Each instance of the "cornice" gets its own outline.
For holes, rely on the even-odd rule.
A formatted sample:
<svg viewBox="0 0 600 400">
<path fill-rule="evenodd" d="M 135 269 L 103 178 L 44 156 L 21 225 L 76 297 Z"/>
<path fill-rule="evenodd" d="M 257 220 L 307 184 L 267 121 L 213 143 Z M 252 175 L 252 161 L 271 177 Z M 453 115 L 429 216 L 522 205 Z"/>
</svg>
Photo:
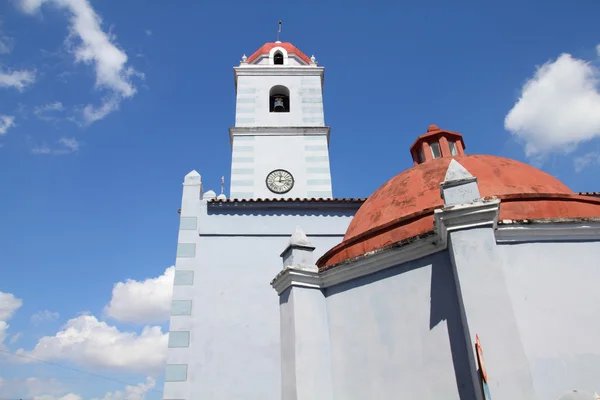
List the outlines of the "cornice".
<svg viewBox="0 0 600 400">
<path fill-rule="evenodd" d="M 271 282 L 271 286 L 276 290 L 279 295 L 288 288 L 292 286 L 299 286 L 307 288 L 314 288 L 319 289 L 323 287 L 322 278 L 316 270 L 314 271 L 293 267 L 287 267 L 280 272 Z"/>
<path fill-rule="evenodd" d="M 472 203 L 456 205 L 442 208 L 434 211 L 434 229 L 440 240 L 446 242 L 448 234 L 454 231 L 484 227 L 489 227 L 496 228 L 499 215 L 500 199 L 492 199 L 490 200 L 480 200 Z"/>
<path fill-rule="evenodd" d="M 314 126 L 298 127 L 294 126 L 282 127 L 259 127 L 254 126 L 250 127 L 230 127 L 229 130 L 230 142 L 233 143 L 233 137 L 236 136 L 310 136 L 321 135 L 326 136 L 328 144 L 329 142 L 330 132 L 331 128 L 328 126 Z"/>
<path fill-rule="evenodd" d="M 433 254 L 443 249 L 444 244 L 439 241 L 436 235 L 430 234 L 421 239 L 414 240 L 409 244 L 398 244 L 371 252 L 353 260 L 348 260 L 338 267 L 320 272 L 293 267 L 284 268 L 273 280 L 270 285 L 280 294 L 290 286 L 322 289 L 364 276 L 372 274 L 385 269 Z"/>
<path fill-rule="evenodd" d="M 324 67 L 314 66 L 274 66 L 252 65 L 246 65 L 244 66 L 234 67 L 234 73 L 238 76 L 304 76 L 311 75 L 322 76 L 324 73 Z"/>
<path fill-rule="evenodd" d="M 322 269 L 320 272 L 293 267 L 284 268 L 270 283 L 279 294 L 291 286 L 323 289 L 431 255 L 447 248 L 447 237 L 449 233 L 465 229 L 488 227 L 494 229 L 497 244 L 548 241 L 600 241 L 600 218 L 590 218 L 521 220 L 517 221 L 507 220 L 498 221 L 500 199 L 482 200 L 469 204 L 458 205 L 435 210 L 434 215 L 434 230 L 405 240 Z"/>
<path fill-rule="evenodd" d="M 566 219 L 551 219 L 521 220 L 517 221 L 511 220 L 505 220 L 499 221 L 496 233 L 496 239 L 497 243 L 549 242 L 570 241 L 600 241 L 600 218 L 570 218 Z"/>
<path fill-rule="evenodd" d="M 344 211 L 342 210 L 355 211 L 359 209 L 363 202 L 336 201 L 327 199 L 312 199 L 309 201 L 298 200 L 280 201 L 270 201 L 266 200 L 256 201 L 208 201 L 207 206 L 214 210 L 219 209 L 230 210 L 234 209 L 257 210 L 321 210 Z"/>
<path fill-rule="evenodd" d="M 244 66 L 234 67 L 234 79 L 236 90 L 238 85 L 238 76 L 320 76 L 321 84 L 322 88 L 324 85 L 324 67 L 314 66 L 271 66 L 253 65 L 249 64 Z"/>
</svg>

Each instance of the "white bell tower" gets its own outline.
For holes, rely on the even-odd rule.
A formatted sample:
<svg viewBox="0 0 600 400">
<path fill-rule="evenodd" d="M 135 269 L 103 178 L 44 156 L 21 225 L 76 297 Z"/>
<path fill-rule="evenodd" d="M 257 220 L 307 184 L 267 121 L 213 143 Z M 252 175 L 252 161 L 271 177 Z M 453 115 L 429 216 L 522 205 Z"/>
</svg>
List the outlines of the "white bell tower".
<svg viewBox="0 0 600 400">
<path fill-rule="evenodd" d="M 332 198 L 332 192 L 328 145 L 330 128 L 325 126 L 322 95 L 324 68 L 317 65 L 314 56 L 309 58 L 290 43 L 278 41 L 266 44 L 249 57 L 244 56 L 234 71 L 236 90 L 236 116 L 235 127 L 230 128 L 232 152 L 230 199 L 281 198 Z"/>
</svg>

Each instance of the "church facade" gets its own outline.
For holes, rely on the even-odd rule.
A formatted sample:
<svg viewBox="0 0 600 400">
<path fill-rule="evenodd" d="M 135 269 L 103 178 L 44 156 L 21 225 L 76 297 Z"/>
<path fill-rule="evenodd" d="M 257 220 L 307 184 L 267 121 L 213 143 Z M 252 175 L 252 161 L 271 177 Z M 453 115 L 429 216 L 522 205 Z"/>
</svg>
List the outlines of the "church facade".
<svg viewBox="0 0 600 400">
<path fill-rule="evenodd" d="M 164 399 L 277 399 L 281 397 L 280 315 L 277 297 L 269 283 L 281 269 L 280 254 L 289 242 L 291 234 L 299 224 L 306 230 L 318 256 L 341 241 L 349 223 L 364 199 L 333 199 L 328 147 L 330 130 L 324 123 L 322 92 L 324 69 L 289 43 L 267 43 L 249 57 L 244 57 L 234 71 L 236 90 L 236 123 L 229 131 L 232 153 L 230 197 L 218 196 L 212 190 L 204 190 L 200 174 L 193 170 L 184 178 L 169 340 L 168 359 L 165 375 Z"/>
<path fill-rule="evenodd" d="M 334 199 L 329 164 L 329 127 L 325 126 L 322 100 L 323 68 L 289 43 L 267 43 L 234 68 L 236 89 L 236 123 L 229 131 L 232 149 L 230 198 L 203 189 L 201 175 L 192 170 L 184 179 L 164 392 L 164 400 L 205 399 L 505 399 L 594 399 L 594 391 L 600 391 L 600 292 L 597 288 L 600 281 L 600 202 L 599 193 L 576 194 L 552 176 L 517 161 L 487 155 L 466 155 L 463 135 L 431 125 L 409 150 L 415 166 L 391 179 L 367 199 Z"/>
</svg>

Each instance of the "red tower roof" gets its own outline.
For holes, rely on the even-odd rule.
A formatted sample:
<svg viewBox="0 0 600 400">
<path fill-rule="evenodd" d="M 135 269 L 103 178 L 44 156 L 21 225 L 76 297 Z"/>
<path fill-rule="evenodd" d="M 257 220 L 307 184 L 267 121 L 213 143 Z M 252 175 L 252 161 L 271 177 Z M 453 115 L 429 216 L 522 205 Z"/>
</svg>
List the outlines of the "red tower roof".
<svg viewBox="0 0 600 400">
<path fill-rule="evenodd" d="M 281 47 L 285 49 L 289 54 L 294 54 L 296 55 L 308 64 L 311 62 L 310 58 L 303 53 L 299 49 L 289 42 L 269 42 L 260 47 L 257 51 L 250 56 L 247 61 L 250 63 L 252 62 L 260 56 L 265 54 L 269 54 L 272 49 L 276 47 Z"/>
<path fill-rule="evenodd" d="M 600 216 L 600 199 L 576 194 L 554 177 L 529 165 L 513 160 L 495 156 L 483 155 L 460 155 L 427 160 L 395 176 L 377 190 L 360 208 L 348 227 L 343 242 L 333 248 L 316 262 L 321 269 L 433 230 L 434 210 L 445 206 L 440 195 L 440 183 L 444 180 L 447 169 L 452 159 L 456 160 L 478 179 L 479 190 L 482 197 L 495 196 L 501 200 L 500 219 L 520 220 L 527 219 L 573 218 L 596 217 Z"/>
</svg>

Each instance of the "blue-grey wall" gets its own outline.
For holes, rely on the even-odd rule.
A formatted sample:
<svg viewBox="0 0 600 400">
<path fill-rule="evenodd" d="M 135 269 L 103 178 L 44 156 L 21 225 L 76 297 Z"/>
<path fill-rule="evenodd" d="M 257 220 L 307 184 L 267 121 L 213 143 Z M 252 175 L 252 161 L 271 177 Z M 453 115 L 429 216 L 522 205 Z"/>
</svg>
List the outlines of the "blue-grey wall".
<svg viewBox="0 0 600 400">
<path fill-rule="evenodd" d="M 277 295 L 269 284 L 282 268 L 281 252 L 286 248 L 297 225 L 301 226 L 316 249 L 314 257 L 318 257 L 341 241 L 355 210 L 337 211 L 302 209 L 302 205 L 292 210 L 272 210 L 241 207 L 234 209 L 208 208 L 206 201 L 196 199 L 193 185 L 184 190 L 176 268 L 176 280 L 193 272 L 193 282 L 174 286 L 173 303 L 170 331 L 189 332 L 189 344 L 184 347 L 171 347 L 168 352 L 167 377 L 175 376 L 174 381 L 166 380 L 164 394 L 164 399 L 255 399 L 265 400 L 281 398 L 280 329 L 280 313 Z"/>
<path fill-rule="evenodd" d="M 470 380 L 466 355 L 464 336 L 460 319 L 455 285 L 448 253 L 444 251 L 437 254 L 326 289 L 331 341 L 333 380 L 335 396 L 339 399 L 448 399 L 471 398 L 472 394 L 468 389 Z"/>
<path fill-rule="evenodd" d="M 579 243 L 575 242 L 549 243 L 532 243 L 504 245 L 499 246 L 505 261 L 506 280 L 521 336 L 528 359 L 538 400 L 554 399 L 573 389 L 590 393 L 600 392 L 600 242 Z"/>
</svg>

